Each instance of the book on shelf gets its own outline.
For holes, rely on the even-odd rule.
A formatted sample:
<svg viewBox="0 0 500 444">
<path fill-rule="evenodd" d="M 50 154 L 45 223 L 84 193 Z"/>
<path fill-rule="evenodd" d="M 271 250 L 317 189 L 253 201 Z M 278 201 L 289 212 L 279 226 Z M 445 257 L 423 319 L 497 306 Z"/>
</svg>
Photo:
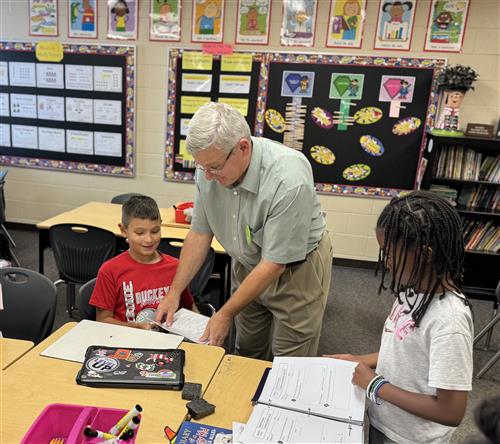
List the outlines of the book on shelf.
<svg viewBox="0 0 500 444">
<path fill-rule="evenodd" d="M 357 363 L 329 358 L 301 358 L 275 357 L 271 371 L 267 371 L 254 398 L 256 404 L 239 440 L 243 444 L 287 442 L 302 443 L 322 442 L 345 443 L 356 443 L 363 442 L 363 426 L 365 403 L 365 392 L 351 383 L 352 375 Z"/>
<path fill-rule="evenodd" d="M 500 210 L 500 188 L 489 185 L 466 184 L 461 190 L 458 197 L 457 202 L 459 206 L 465 208 L 473 210 L 482 210 L 495 212 Z"/>
</svg>

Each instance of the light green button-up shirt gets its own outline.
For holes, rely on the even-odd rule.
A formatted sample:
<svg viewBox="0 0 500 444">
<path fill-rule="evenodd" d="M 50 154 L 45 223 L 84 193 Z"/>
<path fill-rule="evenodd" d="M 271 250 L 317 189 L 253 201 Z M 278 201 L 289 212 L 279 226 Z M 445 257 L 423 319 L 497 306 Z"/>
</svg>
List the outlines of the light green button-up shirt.
<svg viewBox="0 0 500 444">
<path fill-rule="evenodd" d="M 252 138 L 253 148 L 250 164 L 242 182 L 236 186 L 228 188 L 206 178 L 204 171 L 196 170 L 196 197 L 191 229 L 196 232 L 213 234 L 232 258 L 251 270 L 263 258 L 274 263 L 285 264 L 303 260 L 307 254 L 316 248 L 323 234 L 326 225 L 314 187 L 314 181 L 310 164 L 303 154 L 274 141 L 262 138 Z"/>
</svg>

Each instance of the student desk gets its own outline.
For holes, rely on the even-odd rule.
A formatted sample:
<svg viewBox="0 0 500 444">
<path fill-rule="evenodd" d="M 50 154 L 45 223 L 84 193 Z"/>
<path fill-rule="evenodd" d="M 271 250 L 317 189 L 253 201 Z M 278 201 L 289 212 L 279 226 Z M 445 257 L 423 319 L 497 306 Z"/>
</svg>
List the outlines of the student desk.
<svg viewBox="0 0 500 444">
<path fill-rule="evenodd" d="M 215 426 L 232 429 L 232 421 L 246 423 L 252 412 L 253 408 L 251 400 L 255 393 L 265 369 L 272 366 L 272 362 L 232 355 L 226 355 L 221 362 L 218 367 L 213 378 L 204 394 L 203 398 L 216 406 L 215 413 L 198 421 L 193 421 Z"/>
<path fill-rule="evenodd" d="M 4 370 L 20 358 L 26 353 L 34 346 L 33 342 L 25 340 L 14 339 L 8 338 L 0 338 L 1 369 Z"/>
<path fill-rule="evenodd" d="M 181 391 L 105 388 L 94 388 L 77 385 L 74 378 L 81 367 L 80 363 L 39 356 L 39 353 L 77 324 L 73 322 L 66 324 L 1 373 L 2 382 L 1 411 L 0 423 L 2 427 L 2 443 L 18 443 L 36 418 L 46 405 L 53 403 L 61 403 L 118 408 L 128 410 L 137 403 L 144 407 L 137 443 L 167 443 L 163 430 L 166 425 L 176 430 L 185 419 L 187 412 L 185 405 L 187 401 L 181 399 Z M 224 348 L 186 343 L 182 343 L 180 347 L 186 351 L 186 360 L 185 371 L 186 381 L 200 383 L 206 388 L 217 368 L 224 354 Z"/>
</svg>

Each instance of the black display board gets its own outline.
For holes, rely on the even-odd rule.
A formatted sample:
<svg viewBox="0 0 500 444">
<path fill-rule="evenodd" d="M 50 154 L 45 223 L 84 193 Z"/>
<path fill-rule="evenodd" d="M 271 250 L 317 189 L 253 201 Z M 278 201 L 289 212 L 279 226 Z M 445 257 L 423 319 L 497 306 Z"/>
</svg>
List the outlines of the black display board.
<svg viewBox="0 0 500 444">
<path fill-rule="evenodd" d="M 63 44 L 64 58 L 59 62 L 43 62 L 36 59 L 36 43 L 1 42 L 0 47 L 0 59 L 3 69 L 7 69 L 8 81 L 0 84 L 0 92 L 4 98 L 8 96 L 8 112 L 0 117 L 3 128 L 9 131 L 10 145 L 0 145 L 0 163 L 17 166 L 59 169 L 81 172 L 127 176 L 134 176 L 134 82 L 135 46 L 79 45 Z M 40 79 L 37 73 L 36 86 L 25 86 L 13 85 L 11 64 L 27 63 L 31 70 L 48 65 L 62 65 L 63 87 L 49 87 L 45 84 L 40 85 Z M 92 73 L 92 89 L 76 88 L 68 89 L 68 70 L 75 72 L 76 67 L 89 67 L 86 72 Z M 13 102 L 16 94 L 31 96 L 37 105 L 36 116 L 28 117 L 14 115 Z M 47 119 L 41 113 L 41 100 L 47 100 L 46 96 L 64 99 L 64 117 Z M 20 126 L 37 129 L 36 147 L 28 148 L 15 141 L 14 129 Z M 64 147 L 59 147 L 57 151 L 44 146 L 39 129 L 55 129 L 61 140 L 64 132 Z M 100 87 L 93 87 L 98 75 L 112 84 L 112 88 Z M 81 134 L 87 146 L 79 152 L 71 144 L 77 142 Z M 80 109 L 78 99 L 85 99 L 86 109 Z M 87 115 L 80 119 L 69 116 L 70 108 L 73 115 Z M 112 106 L 113 113 L 106 113 L 106 106 Z"/>
</svg>

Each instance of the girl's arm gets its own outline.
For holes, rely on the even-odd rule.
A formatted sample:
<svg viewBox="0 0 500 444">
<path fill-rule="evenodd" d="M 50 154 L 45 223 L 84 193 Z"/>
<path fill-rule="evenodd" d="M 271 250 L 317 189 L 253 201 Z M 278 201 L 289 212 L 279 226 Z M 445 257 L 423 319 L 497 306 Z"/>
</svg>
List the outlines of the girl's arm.
<svg viewBox="0 0 500 444">
<path fill-rule="evenodd" d="M 138 323 L 134 322 L 126 322 L 118 320 L 113 317 L 113 311 L 97 308 L 96 309 L 96 321 L 101 322 L 108 323 L 116 325 L 124 326 L 141 329 L 150 330 L 151 328 L 151 323 L 147 322 Z"/>
<path fill-rule="evenodd" d="M 378 393 L 378 397 L 408 412 L 425 419 L 430 420 L 448 426 L 455 427 L 459 425 L 464 415 L 467 401 L 467 391 L 437 389 L 436 395 L 427 395 L 404 390 L 388 382 L 381 387 Z M 365 364 L 361 363 L 356 368 L 353 377 L 353 383 L 358 386 L 366 390 L 367 385 L 377 374 Z"/>
<path fill-rule="evenodd" d="M 373 369 L 375 369 L 377 365 L 378 359 L 378 352 L 368 354 L 360 355 L 345 354 L 323 355 L 323 357 L 326 357 L 362 363 Z"/>
</svg>

